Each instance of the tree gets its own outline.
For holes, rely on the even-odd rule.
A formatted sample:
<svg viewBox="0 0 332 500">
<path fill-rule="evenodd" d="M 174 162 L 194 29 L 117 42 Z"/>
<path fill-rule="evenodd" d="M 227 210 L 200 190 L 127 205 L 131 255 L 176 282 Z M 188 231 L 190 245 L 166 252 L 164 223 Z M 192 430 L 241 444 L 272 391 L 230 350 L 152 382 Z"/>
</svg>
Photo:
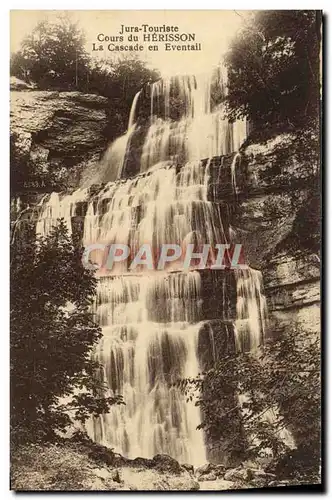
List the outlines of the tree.
<svg viewBox="0 0 332 500">
<path fill-rule="evenodd" d="M 89 91 L 96 92 L 113 100 L 111 108 L 112 116 L 108 132 L 111 138 L 122 135 L 127 129 L 129 116 L 132 103 L 136 93 L 142 89 L 146 84 L 157 80 L 161 76 L 157 70 L 148 68 L 145 63 L 136 56 L 129 55 L 116 58 L 105 59 L 99 62 L 91 61 L 89 79 Z M 140 116 L 145 115 L 150 113 L 150 103 L 148 99 L 140 101 Z M 141 107 L 145 103 L 149 107 L 145 110 Z"/>
<path fill-rule="evenodd" d="M 113 101 L 110 106 L 111 114 L 108 127 L 105 131 L 111 140 L 125 133 L 127 129 L 130 110 L 135 94 L 148 83 L 157 80 L 160 76 L 158 71 L 147 67 L 146 63 L 134 55 L 114 57 L 102 60 L 92 59 L 85 50 L 85 33 L 79 29 L 78 25 L 72 22 L 68 16 L 59 16 L 56 22 L 43 21 L 37 24 L 32 33 L 23 40 L 22 47 L 18 52 L 11 54 L 10 67 L 11 75 L 26 81 L 34 82 L 39 89 L 76 90 L 89 93 L 95 93 L 109 98 Z M 140 115 L 148 116 L 150 110 L 150 105 L 147 99 L 140 101 Z"/>
<path fill-rule="evenodd" d="M 268 449 L 273 452 L 274 458 L 271 467 L 282 479 L 299 477 L 302 481 L 316 479 L 319 473 L 320 457 L 320 351 L 318 338 L 308 339 L 305 333 L 294 330 L 283 332 L 278 340 L 268 342 L 256 352 L 228 353 L 201 376 L 179 382 L 188 396 L 194 389 L 199 392 L 196 403 L 201 408 L 202 422 L 200 426 L 213 441 L 220 441 L 227 444 L 229 454 L 240 456 L 242 459 L 258 457 Z"/>
<path fill-rule="evenodd" d="M 39 88 L 80 89 L 85 88 L 88 74 L 88 65 L 89 59 L 84 48 L 85 40 L 84 34 L 79 28 L 77 24 L 72 22 L 67 15 L 62 15 L 53 23 L 46 21 L 39 22 L 30 35 L 26 36 L 23 41 L 21 50 L 11 56 L 11 74 L 22 79 L 28 79 L 36 82 Z"/>
<path fill-rule="evenodd" d="M 111 397 L 106 395 L 106 388 L 100 376 L 101 365 L 91 358 L 91 350 L 101 337 L 101 328 L 94 322 L 90 307 L 95 293 L 96 281 L 91 272 L 83 267 L 81 261 L 82 250 L 76 238 L 70 239 L 65 222 L 61 220 L 48 237 L 36 239 L 34 230 L 28 227 L 24 239 L 13 236 L 11 271 L 11 417 L 13 439 L 18 441 L 51 438 L 56 430 L 62 430 L 71 422 L 67 412 L 70 408 L 76 418 L 83 422 L 92 414 L 98 415 L 108 410 L 110 404 L 121 403 L 122 399 L 118 396 Z M 66 397 L 69 403 L 60 405 L 59 397 Z"/>
<path fill-rule="evenodd" d="M 319 110 L 320 76 L 320 38 L 321 14 L 317 11 L 275 11 L 258 11 L 233 41 L 225 59 L 225 63 L 228 71 L 228 90 L 227 103 L 231 119 L 246 116 L 257 125 L 276 122 L 283 122 L 296 126 L 308 121 L 312 117 L 317 120 Z"/>
</svg>

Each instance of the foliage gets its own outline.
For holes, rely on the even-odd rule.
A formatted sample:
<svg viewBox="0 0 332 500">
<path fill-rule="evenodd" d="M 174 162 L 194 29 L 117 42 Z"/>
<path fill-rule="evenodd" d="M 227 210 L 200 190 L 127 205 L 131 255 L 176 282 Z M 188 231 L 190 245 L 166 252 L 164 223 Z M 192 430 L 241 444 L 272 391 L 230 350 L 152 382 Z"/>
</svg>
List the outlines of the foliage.
<svg viewBox="0 0 332 500">
<path fill-rule="evenodd" d="M 59 15 L 56 21 L 52 23 L 46 20 L 39 22 L 30 34 L 23 39 L 21 50 L 11 54 L 10 74 L 23 80 L 35 82 L 39 88 L 46 89 L 71 90 L 78 90 L 91 93 L 96 93 L 108 97 L 121 100 L 125 108 L 130 108 L 133 98 L 138 90 L 145 84 L 159 78 L 159 73 L 155 70 L 150 70 L 142 60 L 136 55 L 124 55 L 100 60 L 91 58 L 85 49 L 85 34 L 79 27 L 77 23 L 71 22 L 69 15 Z"/>
<path fill-rule="evenodd" d="M 112 102 L 110 109 L 112 114 L 109 123 L 108 134 L 111 140 L 127 131 L 129 113 L 134 96 L 146 84 L 156 80 L 161 76 L 155 69 L 149 69 L 144 62 L 135 55 L 122 55 L 118 57 L 111 57 L 101 60 L 91 58 L 85 49 L 85 35 L 76 23 L 73 23 L 68 15 L 61 15 L 52 23 L 46 20 L 37 24 L 32 33 L 24 38 L 21 49 L 15 53 L 11 54 L 11 62 L 10 66 L 11 74 L 23 80 L 35 83 L 39 89 L 56 90 L 76 90 L 88 93 L 95 93 L 110 98 Z M 142 105 L 149 100 L 142 100 Z M 140 110 L 144 116 L 144 109 Z"/>
<path fill-rule="evenodd" d="M 104 59 L 98 63 L 95 60 L 92 64 L 92 70 L 96 70 L 97 74 L 104 72 L 105 78 L 104 87 L 101 87 L 97 77 L 94 89 L 103 95 L 108 97 L 117 98 L 126 101 L 128 106 L 131 106 L 132 101 L 137 91 L 141 89 L 143 85 L 159 78 L 159 73 L 155 70 L 151 70 L 147 68 L 145 63 L 137 56 L 133 55 L 119 57 Z M 90 77 L 90 87 L 93 88 L 93 73 Z"/>
<path fill-rule="evenodd" d="M 74 417 L 83 422 L 92 414 L 97 415 L 108 410 L 110 404 L 123 402 L 121 397 L 106 397 L 106 388 L 96 375 L 101 368 L 99 364 L 91 358 L 91 350 L 101 337 L 101 329 L 94 321 L 89 308 L 95 293 L 96 280 L 89 270 L 83 267 L 81 261 L 82 250 L 75 237 L 70 239 L 65 222 L 62 219 L 46 238 L 40 237 L 36 243 L 34 230 L 28 228 L 22 245 L 23 238 L 13 238 L 11 270 L 11 411 L 12 438 L 18 441 L 52 438 L 55 430 L 63 430 L 70 421 L 67 411 L 71 409 Z M 59 397 L 66 398 L 60 402 Z"/>
<path fill-rule="evenodd" d="M 85 40 L 85 36 L 76 23 L 73 23 L 68 15 L 60 15 L 54 23 L 45 20 L 38 23 L 30 35 L 26 36 L 22 43 L 22 49 L 11 56 L 11 74 L 21 79 L 33 81 L 37 83 L 39 88 L 45 89 L 52 88 L 56 88 L 68 90 L 73 89 L 85 89 L 87 80 L 87 72 L 89 59 L 84 48 Z"/>
<path fill-rule="evenodd" d="M 111 59 L 105 59 L 99 62 L 95 61 L 91 61 L 90 65 L 89 82 L 89 91 L 98 93 L 112 99 L 112 120 L 110 120 L 109 133 L 111 137 L 119 136 L 127 130 L 128 119 L 132 103 L 136 93 L 143 88 L 146 84 L 156 80 L 160 77 L 159 73 L 155 70 L 148 68 L 145 63 L 136 56 L 129 55 Z M 143 99 L 140 103 L 140 114 L 144 115 L 144 109 L 142 109 Z M 148 111 L 151 112 L 149 106 Z M 146 101 L 150 106 L 149 101 Z"/>
<path fill-rule="evenodd" d="M 283 122 L 296 126 L 306 122 L 311 116 L 317 120 L 319 107 L 320 75 L 319 58 L 321 17 L 319 11 L 292 10 L 276 11 L 258 11 L 232 42 L 230 49 L 226 56 L 225 61 L 228 72 L 228 90 L 227 101 L 230 117 L 233 119 L 246 116 L 257 125 L 276 122 Z"/>
<path fill-rule="evenodd" d="M 234 450 L 244 458 L 254 458 L 272 452 L 274 457 L 274 468 L 280 472 L 282 461 L 289 461 L 289 456 L 298 457 L 297 461 L 293 460 L 287 474 L 291 477 L 297 474 L 305 476 L 318 474 L 320 455 L 320 358 L 319 339 L 307 339 L 305 335 L 295 331 L 291 331 L 282 334 L 278 340 L 268 342 L 257 351 L 253 352 L 230 353 L 220 360 L 208 371 L 195 379 L 183 379 L 180 384 L 188 397 L 193 397 L 193 389 L 199 393 L 196 403 L 201 408 L 202 420 L 200 427 L 204 429 L 208 437 L 227 443 L 228 452 L 234 454 Z M 239 433 L 239 424 L 244 431 Z"/>
</svg>

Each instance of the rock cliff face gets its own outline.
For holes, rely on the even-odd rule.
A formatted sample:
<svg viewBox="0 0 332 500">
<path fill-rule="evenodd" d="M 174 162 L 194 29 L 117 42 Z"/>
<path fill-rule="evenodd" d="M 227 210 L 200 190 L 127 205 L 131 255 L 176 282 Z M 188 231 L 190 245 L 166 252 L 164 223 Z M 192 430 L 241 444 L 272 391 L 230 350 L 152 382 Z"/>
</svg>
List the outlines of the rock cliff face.
<svg viewBox="0 0 332 500">
<path fill-rule="evenodd" d="M 27 90 L 11 90 L 11 160 L 13 175 L 13 184 L 18 191 L 37 188 L 50 191 L 77 185 L 82 169 L 96 164 L 108 144 L 107 131 L 109 102 L 107 98 L 92 94 L 85 94 L 78 92 L 67 92 Z M 34 179 L 34 174 L 38 174 L 38 180 Z M 28 173 L 24 178 L 23 172 Z"/>
<path fill-rule="evenodd" d="M 317 137 L 308 134 L 300 138 L 294 133 L 281 134 L 263 143 L 256 142 L 244 147 L 238 160 L 235 175 L 238 179 L 236 208 L 231 222 L 237 230 L 240 242 L 244 245 L 247 262 L 262 271 L 269 305 L 270 319 L 270 331 L 275 331 L 287 324 L 312 333 L 318 333 L 320 329 L 320 259 L 319 255 L 320 241 L 319 159 Z"/>
</svg>

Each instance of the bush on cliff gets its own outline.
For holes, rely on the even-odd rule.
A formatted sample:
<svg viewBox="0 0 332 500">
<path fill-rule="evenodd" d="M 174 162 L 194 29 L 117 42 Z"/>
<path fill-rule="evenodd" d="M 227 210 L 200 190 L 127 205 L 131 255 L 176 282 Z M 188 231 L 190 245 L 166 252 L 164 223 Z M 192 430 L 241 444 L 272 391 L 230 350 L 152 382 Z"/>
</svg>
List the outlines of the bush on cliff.
<svg viewBox="0 0 332 500">
<path fill-rule="evenodd" d="M 306 123 L 312 117 L 317 121 L 319 109 L 320 89 L 320 65 L 321 13 L 317 11 L 296 10 L 276 11 L 257 11 L 238 34 L 233 41 L 225 59 L 228 72 L 228 90 L 227 101 L 230 117 L 234 118 L 246 116 L 257 126 L 278 122 L 299 126 Z"/>
<path fill-rule="evenodd" d="M 267 343 L 255 352 L 228 353 L 202 375 L 194 379 L 184 380 L 180 383 L 188 397 L 194 397 L 192 389 L 198 390 L 197 405 L 201 408 L 202 420 L 201 426 L 215 444 L 221 443 L 226 454 L 242 460 L 261 457 L 272 453 L 274 458 L 271 468 L 278 472 L 279 478 L 300 477 L 302 481 L 318 479 L 320 460 L 320 354 L 319 338 L 309 339 L 299 331 L 288 331 L 280 334 L 279 339 Z"/>
<path fill-rule="evenodd" d="M 20 50 L 11 55 L 11 74 L 21 79 L 36 82 L 39 88 L 43 89 L 76 90 L 82 90 L 86 88 L 89 58 L 85 50 L 85 35 L 76 23 L 71 20 L 69 15 L 59 15 L 55 23 L 44 20 L 39 22 L 29 35 L 24 38 Z"/>
<path fill-rule="evenodd" d="M 71 20 L 70 14 L 58 16 L 54 21 L 44 20 L 38 23 L 29 35 L 23 39 L 20 50 L 11 54 L 10 67 L 10 74 L 22 80 L 35 84 L 37 88 L 44 90 L 77 91 L 88 93 L 96 93 L 112 100 L 109 127 L 107 131 L 109 138 L 112 139 L 126 132 L 130 110 L 135 94 L 147 83 L 157 80 L 160 76 L 157 70 L 148 68 L 145 62 L 134 55 L 111 56 L 102 60 L 90 56 L 85 47 L 86 37 L 84 31 L 80 29 L 79 25 Z M 148 106 L 150 111 L 149 100 L 145 100 Z"/>
<path fill-rule="evenodd" d="M 101 369 L 100 364 L 90 358 L 91 349 L 101 337 L 101 329 L 94 321 L 89 308 L 95 293 L 96 281 L 91 272 L 83 267 L 81 261 L 81 248 L 75 238 L 71 239 L 64 221 L 60 220 L 58 226 L 53 229 L 48 237 L 36 241 L 34 229 L 27 229 L 25 238 L 18 238 L 14 233 L 11 251 L 11 336 L 10 340 L 11 352 L 11 415 L 12 437 L 14 442 L 34 441 L 53 438 L 55 430 L 63 430 L 70 421 L 68 414 L 69 408 L 73 417 L 83 422 L 92 414 L 97 415 L 108 410 L 110 404 L 123 402 L 120 397 L 106 397 L 106 389 L 100 375 Z M 68 403 L 58 401 L 63 396 Z"/>
<path fill-rule="evenodd" d="M 109 136 L 114 137 L 118 136 L 126 132 L 131 107 L 136 93 L 142 89 L 146 84 L 157 80 L 160 76 L 159 72 L 154 69 L 149 69 L 144 62 L 134 55 L 125 55 L 115 58 L 110 57 L 98 62 L 91 59 L 89 67 L 89 80 L 88 91 L 96 93 L 109 98 L 112 100 L 111 117 L 109 121 Z M 140 117 L 146 113 L 150 114 L 150 100 L 140 100 Z M 149 108 L 144 110 L 144 104 Z"/>
</svg>

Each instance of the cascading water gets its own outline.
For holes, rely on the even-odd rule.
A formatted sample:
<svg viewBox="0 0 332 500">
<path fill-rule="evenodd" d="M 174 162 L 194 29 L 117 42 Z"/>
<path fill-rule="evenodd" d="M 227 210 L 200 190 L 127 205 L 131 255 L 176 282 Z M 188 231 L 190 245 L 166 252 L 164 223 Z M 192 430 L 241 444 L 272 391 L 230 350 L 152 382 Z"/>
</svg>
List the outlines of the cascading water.
<svg viewBox="0 0 332 500">
<path fill-rule="evenodd" d="M 268 315 L 266 299 L 263 293 L 263 284 L 262 275 L 260 271 L 249 268 L 236 271 L 237 275 L 237 318 L 235 324 L 235 343 L 237 352 L 245 352 L 252 351 L 255 356 L 256 349 L 264 343 L 264 339 Z M 279 409 L 277 405 L 263 411 L 261 418 L 264 421 L 273 424 L 278 420 L 279 413 Z M 278 431 L 279 438 L 290 448 L 295 448 L 295 442 L 289 429 L 283 428 Z M 238 398 L 241 406 L 251 398 L 246 394 L 240 394 Z M 255 445 L 258 442 L 257 437 L 247 436 Z M 266 453 L 271 453 L 271 450 L 266 449 Z M 244 414 L 248 410 L 242 410 Z"/>
<path fill-rule="evenodd" d="M 245 137 L 243 123 L 230 124 L 223 116 L 221 106 L 211 107 L 211 78 L 195 77 L 178 77 L 167 80 L 162 80 L 151 85 L 150 102 L 151 114 L 138 160 L 140 174 L 130 179 L 121 179 L 125 157 L 130 147 L 130 138 L 137 125 L 136 114 L 140 93 L 136 94 L 131 111 L 127 134 L 111 145 L 104 159 L 107 175 L 102 180 L 110 181 L 92 197 L 86 188 L 63 197 L 54 193 L 43 203 L 37 226 L 37 234 L 47 235 L 58 217 L 64 217 L 71 232 L 71 219 L 77 215 L 77 207 L 84 201 L 87 206 L 84 218 L 84 245 L 99 243 L 124 243 L 134 251 L 143 244 L 149 244 L 157 250 L 163 242 L 184 245 L 207 243 L 211 245 L 230 241 L 229 228 L 220 204 L 208 200 L 211 157 L 233 152 Z M 107 382 L 110 392 L 123 395 L 125 406 L 112 407 L 109 414 L 89 420 L 87 430 L 92 439 L 106 445 L 129 457 L 143 456 L 150 457 L 157 453 L 166 453 L 181 461 L 197 465 L 206 461 L 206 455 L 203 432 L 196 429 L 200 421 L 199 409 L 192 403 L 187 403 L 184 395 L 174 383 L 179 379 L 196 376 L 200 370 L 198 348 L 200 331 L 205 319 L 202 309 L 202 277 L 198 270 L 181 271 L 175 264 L 167 271 L 146 271 L 143 265 L 138 274 L 130 271 L 126 263 L 99 274 L 99 282 L 93 311 L 103 330 L 103 338 L 93 354 L 104 366 L 102 379 Z M 262 336 L 265 306 L 260 286 L 260 278 L 254 271 L 244 270 L 238 276 L 238 321 L 247 321 L 246 333 L 250 347 L 254 347 Z M 175 90 L 181 102 L 181 111 L 176 121 L 172 117 Z M 255 306 L 260 314 L 248 319 Z M 93 261 L 101 263 L 100 255 L 96 254 Z M 209 326 L 209 335 L 213 340 L 213 332 Z M 238 335 L 237 343 L 243 342 Z"/>
<path fill-rule="evenodd" d="M 103 173 L 103 177 L 110 181 L 114 181 L 122 177 L 122 173 L 126 158 L 126 154 L 130 146 L 131 138 L 135 130 L 136 124 L 135 126 L 136 110 L 138 101 L 141 91 L 138 91 L 134 97 L 130 112 L 128 125 L 126 133 L 122 136 L 113 141 L 106 151 L 101 161 L 100 169 Z M 90 181 L 91 185 L 101 181 L 99 172 L 97 176 Z"/>
<path fill-rule="evenodd" d="M 264 339 L 267 317 L 267 308 L 266 299 L 262 289 L 262 275 L 260 271 L 249 268 L 245 269 L 236 270 L 237 278 L 237 304 L 236 333 L 235 337 L 236 343 L 236 347 L 238 351 L 251 351 L 256 349 L 263 343 Z"/>
<path fill-rule="evenodd" d="M 90 422 L 88 429 L 89 435 L 99 442 L 113 446 L 118 451 L 133 458 L 138 455 L 149 457 L 157 453 L 167 453 L 182 461 L 197 464 L 205 461 L 205 450 L 202 432 L 196 429 L 200 421 L 198 408 L 186 401 L 180 389 L 171 384 L 179 379 L 196 376 L 199 371 L 197 349 L 201 317 L 200 310 L 200 276 L 198 272 L 150 273 L 146 272 L 141 276 L 116 276 L 127 272 L 127 267 L 117 267 L 107 276 L 100 279 L 96 305 L 96 318 L 103 326 L 104 337 L 94 356 L 105 365 L 105 378 L 112 390 L 123 395 L 126 406 L 112 409 L 110 413 Z M 120 183 L 110 183 L 90 202 L 84 224 L 84 242 L 125 243 L 134 249 L 147 242 L 155 249 L 163 243 L 179 242 L 185 244 L 192 241 L 224 242 L 228 239 L 223 228 L 221 209 L 207 200 L 208 166 L 204 172 L 200 162 L 189 162 L 179 171 L 171 164 L 158 164 L 150 174 Z"/>
<path fill-rule="evenodd" d="M 53 192 L 48 199 L 46 203 L 42 204 L 42 209 L 39 216 L 36 229 L 36 235 L 48 235 L 57 220 L 63 218 L 66 224 L 70 235 L 72 230 L 71 220 L 75 213 L 77 203 L 85 200 L 87 196 L 87 189 L 79 189 L 68 195 L 62 196 L 58 193 Z"/>
<path fill-rule="evenodd" d="M 234 123 L 230 123 L 225 115 L 223 106 L 219 105 L 212 109 L 211 102 L 211 89 L 213 81 L 213 73 L 209 75 L 173 77 L 153 83 L 151 87 L 151 125 L 144 144 L 141 160 L 141 172 L 148 170 L 158 161 L 171 160 L 175 163 L 185 161 L 196 160 L 229 154 L 239 149 L 246 136 L 246 120 L 238 120 Z M 177 121 L 171 121 L 171 99 L 175 97 L 171 94 L 176 89 L 181 107 L 181 118 Z M 220 89 L 224 92 L 224 82 L 219 82 Z"/>
<path fill-rule="evenodd" d="M 151 457 L 157 453 L 166 453 L 183 461 L 196 464 L 205 460 L 203 436 L 196 428 L 200 422 L 198 409 L 192 404 L 187 404 L 179 388 L 171 384 L 184 377 L 193 377 L 198 374 L 197 345 L 199 324 L 194 322 L 200 318 L 199 283 L 200 277 L 197 272 L 184 274 L 178 273 L 167 275 L 159 272 L 157 277 L 149 275 L 106 278 L 100 280 L 96 304 L 96 318 L 103 327 L 103 338 L 94 355 L 104 366 L 104 378 L 113 392 L 122 394 L 126 405 L 112 409 L 108 414 L 90 421 L 88 428 L 89 435 L 98 442 L 114 447 L 116 451 L 133 458 L 137 456 Z"/>
<path fill-rule="evenodd" d="M 97 242 L 110 244 L 115 243 L 127 244 L 131 249 L 136 250 L 143 244 L 150 244 L 152 248 L 157 250 L 164 243 L 177 243 L 182 245 L 199 242 L 222 243 L 229 239 L 224 229 L 220 207 L 207 200 L 207 188 L 209 173 L 209 167 L 204 171 L 200 161 L 188 162 L 178 173 L 175 166 L 171 164 L 157 164 L 155 170 L 149 175 L 142 176 L 119 183 L 109 183 L 90 203 L 84 225 L 84 241 L 85 245 Z M 123 267 L 117 267 L 117 272 L 123 272 Z"/>
<path fill-rule="evenodd" d="M 170 161 L 175 164 L 229 154 L 238 150 L 246 137 L 246 120 L 238 120 L 233 123 L 228 121 L 222 104 L 212 106 L 211 88 L 216 85 L 221 96 L 226 96 L 225 74 L 220 69 L 217 81 L 214 73 L 206 75 L 177 76 L 159 80 L 149 85 L 150 99 L 150 117 L 140 157 L 139 172 L 145 172 L 159 163 L 165 161 Z M 144 123 L 137 125 L 136 115 L 137 108 L 142 95 L 141 91 L 135 95 L 132 105 L 127 131 L 124 135 L 116 139 L 108 148 L 101 161 L 98 174 L 88 182 L 92 184 L 113 181 L 124 177 L 124 168 L 131 145 L 132 138 L 137 128 L 146 127 Z M 173 116 L 175 107 L 178 113 Z"/>
</svg>

